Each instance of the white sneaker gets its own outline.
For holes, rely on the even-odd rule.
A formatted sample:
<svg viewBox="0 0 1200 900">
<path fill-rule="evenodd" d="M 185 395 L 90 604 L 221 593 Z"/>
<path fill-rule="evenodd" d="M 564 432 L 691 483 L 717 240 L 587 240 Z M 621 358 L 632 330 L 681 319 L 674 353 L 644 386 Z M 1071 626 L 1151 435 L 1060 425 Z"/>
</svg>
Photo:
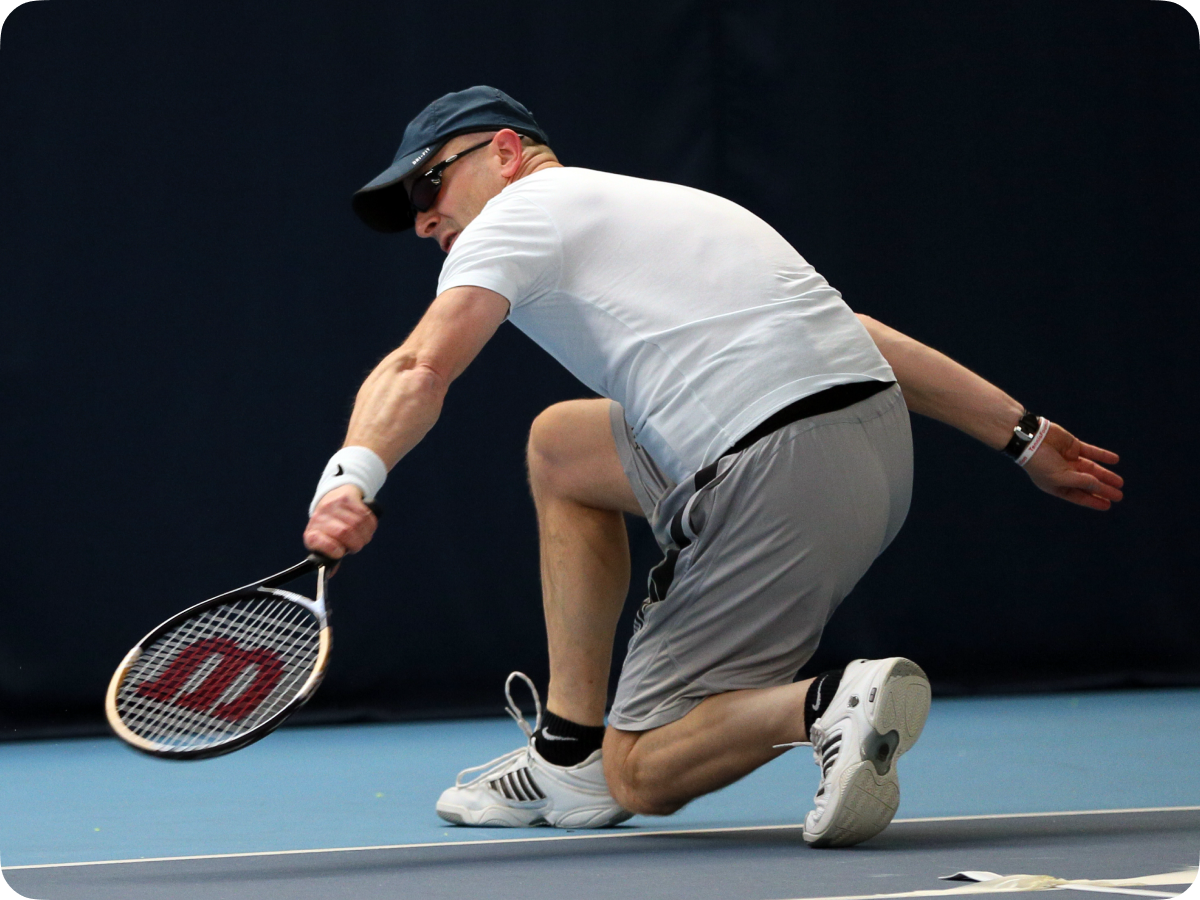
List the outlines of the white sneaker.
<svg viewBox="0 0 1200 900">
<path fill-rule="evenodd" d="M 525 827 L 548 825 L 563 828 L 596 828 L 614 825 L 631 817 L 632 813 L 621 808 L 611 796 L 604 777 L 602 751 L 598 749 L 579 765 L 567 767 L 550 764 L 537 753 L 532 738 L 541 724 L 542 710 L 539 696 L 531 680 L 522 673 L 512 672 L 506 681 L 507 712 L 518 723 L 528 740 L 527 745 L 486 763 L 459 772 L 455 785 L 443 792 L 436 805 L 437 814 L 446 821 L 463 825 L 502 827 Z M 536 720 L 532 729 L 511 697 L 511 684 L 514 678 L 522 679 L 533 694 L 536 710 Z M 474 772 L 480 773 L 467 781 L 463 778 Z"/>
<path fill-rule="evenodd" d="M 813 724 L 811 737 L 815 760 L 822 770 L 822 780 L 804 824 L 804 839 L 814 847 L 838 847 L 855 845 L 876 835 L 890 823 L 898 807 L 900 796 L 895 761 L 914 745 L 922 730 L 930 708 L 930 684 L 921 667 L 904 658 L 891 658 L 880 660 L 854 660 L 846 668 L 832 702 L 824 714 Z"/>
</svg>

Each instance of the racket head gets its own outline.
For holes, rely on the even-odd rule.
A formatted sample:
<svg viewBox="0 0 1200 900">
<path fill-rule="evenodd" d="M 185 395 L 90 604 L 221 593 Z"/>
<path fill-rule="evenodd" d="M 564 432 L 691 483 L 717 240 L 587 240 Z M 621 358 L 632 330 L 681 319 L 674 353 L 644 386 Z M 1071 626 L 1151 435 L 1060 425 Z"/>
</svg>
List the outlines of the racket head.
<svg viewBox="0 0 1200 900">
<path fill-rule="evenodd" d="M 317 600 L 277 588 L 251 586 L 208 600 L 181 612 L 152 630 L 126 655 L 112 677 L 106 696 L 106 715 L 114 733 L 136 749 L 159 758 L 183 760 L 210 758 L 240 749 L 270 733 L 312 696 L 322 679 L 329 660 L 332 637 L 324 595 L 324 568 L 318 570 Z"/>
</svg>

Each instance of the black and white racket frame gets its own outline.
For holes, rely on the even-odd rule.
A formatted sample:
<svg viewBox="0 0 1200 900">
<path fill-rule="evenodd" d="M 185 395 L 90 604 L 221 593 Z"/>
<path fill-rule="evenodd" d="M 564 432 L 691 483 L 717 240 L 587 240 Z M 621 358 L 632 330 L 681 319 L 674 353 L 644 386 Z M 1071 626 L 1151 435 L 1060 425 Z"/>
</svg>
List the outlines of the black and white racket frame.
<svg viewBox="0 0 1200 900">
<path fill-rule="evenodd" d="M 326 587 L 327 571 L 340 562 L 313 552 L 303 561 L 272 576 L 209 599 L 184 610 L 160 624 L 142 638 L 125 656 L 112 677 L 106 695 L 105 706 L 108 723 L 117 736 L 135 749 L 157 758 L 179 760 L 196 760 L 215 757 L 241 749 L 271 733 L 287 718 L 310 699 L 323 680 L 330 656 L 332 637 Z M 118 709 L 118 696 L 128 673 L 146 649 L 161 637 L 189 619 L 211 608 L 237 601 L 266 597 L 275 598 L 298 604 L 313 614 L 319 623 L 319 646 L 314 668 L 294 698 L 279 710 L 249 731 L 213 746 L 185 749 L 154 742 L 135 733 L 122 722 Z M 278 588 L 315 570 L 317 577 L 315 600 Z"/>
</svg>

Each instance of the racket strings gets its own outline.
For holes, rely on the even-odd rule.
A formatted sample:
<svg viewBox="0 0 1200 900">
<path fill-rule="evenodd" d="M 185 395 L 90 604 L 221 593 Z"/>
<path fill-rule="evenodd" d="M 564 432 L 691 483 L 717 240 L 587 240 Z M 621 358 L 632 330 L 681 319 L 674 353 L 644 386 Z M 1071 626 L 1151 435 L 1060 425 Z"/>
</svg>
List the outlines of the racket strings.
<svg viewBox="0 0 1200 900">
<path fill-rule="evenodd" d="M 302 605 L 271 597 L 240 599 L 203 611 L 158 638 L 129 669 L 117 694 L 117 709 L 122 721 L 135 734 L 157 744 L 179 750 L 213 746 L 240 737 L 272 717 L 295 699 L 315 667 L 319 649 L 320 622 Z"/>
<path fill-rule="evenodd" d="M 236 696 L 248 671 L 258 677 L 257 666 L 246 665 L 228 690 L 220 682 L 200 697 L 196 697 L 207 680 L 229 662 L 237 666 L 240 647 L 281 647 L 294 646 L 298 636 L 302 646 L 305 635 L 289 633 L 288 625 L 308 617 L 302 609 L 291 604 L 282 604 L 292 622 L 251 614 L 245 609 L 218 608 L 209 620 L 197 623 L 191 628 L 182 628 L 172 641 L 164 642 L 169 656 L 164 675 L 188 648 L 200 646 L 208 655 L 209 673 L 201 673 L 176 693 L 158 731 L 178 731 L 181 727 L 197 732 L 197 737 L 210 740 L 222 733 L 238 733 L 251 728 L 289 700 L 306 677 L 311 666 L 293 667 L 295 685 L 286 685 L 275 703 L 262 704 L 258 715 L 243 721 L 235 715 L 216 716 L 226 695 Z M 144 693 L 154 699 L 173 699 L 157 697 L 153 691 Z M 213 658 L 221 660 L 214 666 L 210 665 Z"/>
<path fill-rule="evenodd" d="M 153 646 L 142 678 L 129 680 L 138 687 L 130 699 L 130 712 L 141 719 L 145 738 L 178 746 L 215 743 L 248 731 L 292 699 L 312 668 L 305 656 L 315 658 L 315 647 L 305 654 L 306 630 L 295 631 L 309 617 L 302 608 L 286 603 L 279 604 L 285 617 L 262 615 L 262 601 L 255 601 L 258 610 L 246 606 L 218 608 L 200 620 L 185 624 Z M 277 668 L 292 676 L 267 680 L 283 682 L 273 696 L 249 697 L 250 702 L 231 714 L 227 708 L 237 698 L 247 699 L 248 689 L 262 678 L 261 668 L 241 647 L 268 648 L 276 652 Z M 180 675 L 188 675 L 188 661 L 182 657 L 199 647 L 207 671 L 199 671 L 180 686 Z M 224 665 L 228 677 L 222 679 L 216 675 Z M 238 674 L 226 688 L 231 670 Z M 206 691 L 202 690 L 208 681 L 217 682 Z"/>
</svg>

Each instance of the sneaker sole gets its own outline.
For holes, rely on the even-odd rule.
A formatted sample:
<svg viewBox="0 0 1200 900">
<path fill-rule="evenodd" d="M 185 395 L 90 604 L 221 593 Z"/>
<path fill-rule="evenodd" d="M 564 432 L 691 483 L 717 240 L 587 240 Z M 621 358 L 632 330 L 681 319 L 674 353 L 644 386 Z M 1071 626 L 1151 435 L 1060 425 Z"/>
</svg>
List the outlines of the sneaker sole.
<svg viewBox="0 0 1200 900">
<path fill-rule="evenodd" d="M 848 767 L 840 779 L 840 803 L 828 827 L 818 836 L 804 835 L 806 841 L 815 848 L 852 846 L 875 836 L 889 825 L 898 808 L 900 793 L 895 764 L 896 760 L 913 746 L 922 732 L 930 709 L 931 693 L 928 678 L 918 665 L 906 659 L 897 659 L 883 677 L 883 681 L 870 723 L 874 731 L 864 742 L 862 749 L 864 760 Z"/>
<path fill-rule="evenodd" d="M 806 832 L 805 838 L 814 848 L 831 848 L 852 846 L 875 836 L 885 829 L 895 815 L 900 799 L 900 791 L 894 766 L 885 777 L 877 775 L 871 761 L 863 761 L 848 768 L 841 777 L 839 810 L 823 835 L 811 839 Z"/>
<path fill-rule="evenodd" d="M 880 697 L 875 709 L 872 726 L 881 740 L 894 731 L 898 739 L 894 753 L 890 755 L 890 761 L 904 754 L 915 744 L 923 730 L 931 706 L 931 690 L 927 676 L 920 666 L 906 659 L 898 659 L 886 674 Z"/>
<path fill-rule="evenodd" d="M 440 818 L 455 825 L 482 827 L 533 827 L 544 825 L 560 828 L 576 829 L 604 828 L 624 822 L 633 814 L 620 809 L 614 811 L 611 807 L 575 809 L 561 816 L 546 818 L 539 813 L 534 816 L 528 815 L 528 811 L 497 806 L 474 810 L 451 804 L 439 803 L 435 809 Z"/>
<path fill-rule="evenodd" d="M 561 816 L 553 816 L 547 818 L 548 824 L 558 828 L 578 829 L 588 829 L 609 827 L 623 822 L 632 817 L 632 813 L 619 808 L 615 809 L 611 806 L 606 806 L 602 808 L 580 809 L 572 810 Z"/>
<path fill-rule="evenodd" d="M 534 827 L 545 823 L 539 811 L 514 809 L 506 807 L 493 806 L 478 810 L 474 810 L 459 806 L 439 802 L 436 807 L 437 815 L 444 820 L 456 825 L 484 827 Z"/>
</svg>

